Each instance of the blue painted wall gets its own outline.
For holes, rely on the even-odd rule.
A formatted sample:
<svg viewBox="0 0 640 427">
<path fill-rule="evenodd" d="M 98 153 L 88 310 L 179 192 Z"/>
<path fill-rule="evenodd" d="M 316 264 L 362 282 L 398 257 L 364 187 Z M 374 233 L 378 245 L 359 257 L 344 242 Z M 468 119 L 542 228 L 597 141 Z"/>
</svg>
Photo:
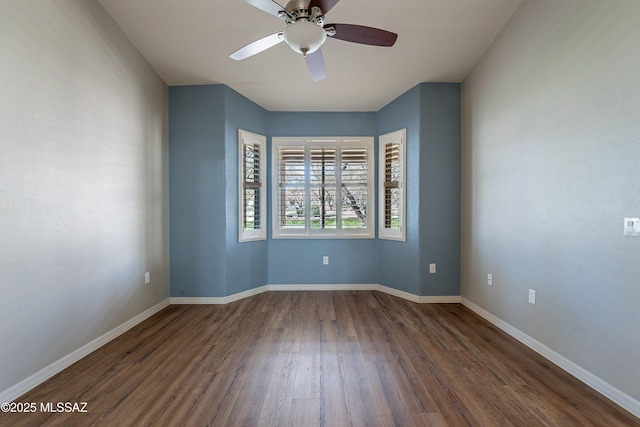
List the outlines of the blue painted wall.
<svg viewBox="0 0 640 427">
<path fill-rule="evenodd" d="M 461 197 L 461 85 L 457 83 L 423 83 L 419 85 L 420 93 L 420 216 L 419 224 L 420 236 L 419 260 L 420 266 L 420 295 L 438 296 L 445 295 L 460 295 L 460 257 Z M 429 263 L 436 263 L 437 274 L 429 274 Z"/>
<path fill-rule="evenodd" d="M 226 167 L 225 171 L 226 181 L 226 290 L 225 295 L 230 295 L 265 285 L 267 281 L 267 241 L 239 243 L 238 237 L 238 128 L 262 135 L 267 135 L 268 112 L 264 109 L 228 87 L 224 86 L 225 94 L 225 125 Z"/>
<path fill-rule="evenodd" d="M 461 174 L 460 153 L 461 140 L 460 125 L 460 83 L 421 83 L 393 101 L 378 112 L 378 136 L 403 128 L 407 128 L 407 242 L 378 240 L 378 275 L 380 284 L 418 295 L 427 296 L 460 295 L 460 178 Z M 429 274 L 429 263 L 436 263 L 436 274 Z"/>
<path fill-rule="evenodd" d="M 267 284 L 380 284 L 418 295 L 459 295 L 460 163 L 460 84 L 419 84 L 378 112 L 269 112 L 224 85 L 170 87 L 169 94 L 171 296 L 217 297 L 230 295 Z M 270 229 L 267 241 L 238 243 L 237 194 L 237 133 L 239 128 L 268 136 L 268 180 L 271 175 L 271 136 L 376 136 L 407 127 L 407 242 L 400 242 L 371 239 L 272 239 Z M 428 262 L 438 262 L 438 275 L 428 275 Z M 322 265 L 322 256 L 330 256 L 330 265 Z M 271 201 L 271 183 L 267 195 Z"/>
<path fill-rule="evenodd" d="M 170 264 L 171 296 L 187 296 L 191 297 L 222 296 L 225 292 L 225 261 L 226 219 L 225 204 L 220 200 L 225 191 L 225 138 L 224 85 L 169 87 L 169 172 L 170 216 Z"/>
<path fill-rule="evenodd" d="M 269 112 L 269 132 L 271 136 L 279 137 L 292 136 L 375 136 L 376 128 L 376 112 Z"/>
<path fill-rule="evenodd" d="M 224 85 L 169 87 L 169 149 L 171 276 L 171 296 L 208 297 L 221 297 L 264 285 L 267 279 L 267 241 L 238 244 L 237 134 L 239 128 L 261 134 L 267 133 L 267 111 Z"/>
<path fill-rule="evenodd" d="M 378 240 L 378 268 L 379 284 L 414 294 L 420 295 L 420 274 L 419 257 L 420 241 L 419 214 L 420 200 L 419 196 L 420 184 L 420 109 L 421 95 L 420 86 L 416 86 L 380 110 L 377 115 L 378 135 L 383 135 L 387 133 L 406 128 L 407 133 L 406 152 L 406 195 L 407 199 L 406 234 L 406 241 Z"/>
<path fill-rule="evenodd" d="M 271 239 L 271 231 L 269 235 L 268 266 L 268 284 L 377 284 L 377 272 L 375 267 L 376 253 L 376 239 L 317 239 L 313 240 L 287 239 Z M 269 116 L 269 132 L 272 137 L 295 136 L 376 136 L 376 113 L 372 112 L 359 113 L 309 112 L 272 112 Z M 329 265 L 322 265 L 322 256 L 329 256 Z M 268 198 L 271 200 L 271 191 Z"/>
</svg>

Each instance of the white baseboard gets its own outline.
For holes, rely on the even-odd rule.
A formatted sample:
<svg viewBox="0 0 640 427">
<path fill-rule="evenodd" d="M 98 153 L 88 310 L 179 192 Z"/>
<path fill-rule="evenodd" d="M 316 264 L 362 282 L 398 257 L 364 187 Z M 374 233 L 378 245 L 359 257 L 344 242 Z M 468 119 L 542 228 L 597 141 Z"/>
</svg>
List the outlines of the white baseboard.
<svg viewBox="0 0 640 427">
<path fill-rule="evenodd" d="M 356 291 L 377 290 L 379 285 L 373 284 L 271 284 L 266 286 L 269 291 Z"/>
<path fill-rule="evenodd" d="M 422 304 L 442 304 L 461 303 L 462 297 L 460 296 L 420 296 L 418 302 Z"/>
<path fill-rule="evenodd" d="M 153 315 L 169 305 L 169 299 L 166 299 L 106 333 L 32 375 L 6 390 L 0 393 L 0 402 L 11 402 L 81 359 L 104 345 Z"/>
<path fill-rule="evenodd" d="M 216 305 L 226 304 L 256 295 L 268 291 L 267 286 L 262 286 L 257 288 L 252 289 L 224 297 L 171 297 L 169 300 L 170 304 L 179 305 L 191 304 Z"/>
<path fill-rule="evenodd" d="M 465 298 L 461 298 L 461 303 L 474 312 L 522 343 L 547 359 L 612 401 L 631 413 L 640 419 L 640 401 L 636 400 L 578 365 L 564 357 L 538 341 L 516 328 L 507 323 Z"/>
<path fill-rule="evenodd" d="M 170 298 L 170 304 L 225 304 L 265 292 L 272 291 L 357 291 L 374 290 L 382 292 L 417 303 L 461 303 L 461 296 L 420 296 L 381 285 L 377 284 L 271 284 L 225 297 L 174 297 Z"/>
</svg>

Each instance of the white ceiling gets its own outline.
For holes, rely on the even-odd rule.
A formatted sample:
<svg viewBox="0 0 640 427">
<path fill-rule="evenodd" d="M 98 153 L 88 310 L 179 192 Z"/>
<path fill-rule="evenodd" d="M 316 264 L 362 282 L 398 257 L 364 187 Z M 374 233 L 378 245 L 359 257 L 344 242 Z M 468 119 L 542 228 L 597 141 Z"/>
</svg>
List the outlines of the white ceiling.
<svg viewBox="0 0 640 427">
<path fill-rule="evenodd" d="M 311 79 L 302 56 L 294 52 L 284 43 L 242 61 L 230 60 L 229 54 L 252 41 L 284 29 L 285 22 L 240 0 L 100 0 L 100 2 L 168 85 L 225 84 L 270 111 L 376 111 L 420 82 L 461 82 L 470 71 L 523 0 L 341 0 L 325 17 L 325 23 L 349 23 L 381 28 L 398 34 L 398 40 L 392 48 L 366 46 L 329 38 L 322 47 L 327 69 L 327 79 L 316 83 Z"/>
</svg>

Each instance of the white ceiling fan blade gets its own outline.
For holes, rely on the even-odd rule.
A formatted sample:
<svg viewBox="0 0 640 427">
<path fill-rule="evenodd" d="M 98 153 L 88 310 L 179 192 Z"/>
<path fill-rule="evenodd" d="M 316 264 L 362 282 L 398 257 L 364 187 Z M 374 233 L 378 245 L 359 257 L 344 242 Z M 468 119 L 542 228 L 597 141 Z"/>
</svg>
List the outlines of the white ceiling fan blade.
<svg viewBox="0 0 640 427">
<path fill-rule="evenodd" d="M 245 2 L 272 15 L 277 16 L 280 11 L 281 11 L 286 9 L 274 1 L 270 0 L 245 0 Z"/>
<path fill-rule="evenodd" d="M 283 41 L 282 35 L 283 34 L 279 32 L 262 38 L 251 43 L 239 49 L 231 54 L 230 57 L 235 60 L 242 60 L 254 55 L 274 46 Z"/>
<path fill-rule="evenodd" d="M 318 81 L 326 79 L 326 70 L 324 58 L 320 48 L 314 52 L 305 56 L 305 60 L 310 73 L 314 81 Z"/>
</svg>

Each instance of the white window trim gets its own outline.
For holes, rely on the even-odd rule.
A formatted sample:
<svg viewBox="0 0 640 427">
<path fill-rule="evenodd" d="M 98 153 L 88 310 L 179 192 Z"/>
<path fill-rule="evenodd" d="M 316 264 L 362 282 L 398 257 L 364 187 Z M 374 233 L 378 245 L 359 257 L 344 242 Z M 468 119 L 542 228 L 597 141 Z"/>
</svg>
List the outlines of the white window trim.
<svg viewBox="0 0 640 427">
<path fill-rule="evenodd" d="M 379 136 L 379 156 L 378 160 L 379 164 L 378 177 L 378 198 L 379 202 L 378 209 L 379 218 L 378 229 L 378 239 L 406 241 L 406 140 L 406 128 Z M 399 160 L 400 168 L 399 179 L 400 197 L 399 230 L 385 228 L 385 146 L 391 143 L 399 143 Z"/>
<path fill-rule="evenodd" d="M 272 204 L 271 208 L 272 218 L 272 238 L 277 239 L 375 239 L 375 208 L 376 204 L 374 138 L 370 137 L 272 137 Z M 325 143 L 327 147 L 342 147 L 353 146 L 366 147 L 369 167 L 367 176 L 368 190 L 367 227 L 362 229 L 340 229 L 332 230 L 311 228 L 310 209 L 305 209 L 306 219 L 305 228 L 295 229 L 281 229 L 279 221 L 279 211 L 280 207 L 279 194 L 279 148 L 283 146 L 301 146 L 310 147 Z M 305 158 L 306 171 L 305 188 L 310 188 L 308 166 L 309 162 L 308 151 Z M 307 191 L 305 205 L 309 207 L 309 191 Z"/>
<path fill-rule="evenodd" d="M 266 172 L 267 168 L 266 163 L 267 152 L 266 151 L 266 137 L 239 129 L 238 134 L 238 216 L 239 242 L 248 242 L 253 241 L 266 240 L 267 236 L 267 203 L 268 205 L 266 186 L 267 188 Z M 259 216 L 261 225 L 259 229 L 245 229 L 243 220 L 244 212 L 245 193 L 244 184 L 244 162 L 245 158 L 244 151 L 244 146 L 246 142 L 260 147 L 260 180 L 261 184 L 260 189 L 260 209 Z"/>
</svg>

